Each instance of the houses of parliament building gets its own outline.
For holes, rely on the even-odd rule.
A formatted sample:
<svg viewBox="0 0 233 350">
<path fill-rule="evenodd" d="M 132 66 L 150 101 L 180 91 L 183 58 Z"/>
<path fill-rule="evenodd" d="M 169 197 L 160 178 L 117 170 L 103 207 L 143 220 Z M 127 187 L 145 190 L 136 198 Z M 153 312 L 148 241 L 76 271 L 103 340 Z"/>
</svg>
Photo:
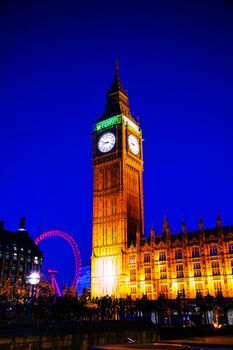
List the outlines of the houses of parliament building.
<svg viewBox="0 0 233 350">
<path fill-rule="evenodd" d="M 233 297 L 233 231 L 231 227 L 222 225 L 221 218 L 217 216 L 216 227 L 206 230 L 201 219 L 197 231 L 187 232 L 185 223 L 183 221 L 181 233 L 171 234 L 168 222 L 164 219 L 162 235 L 157 236 L 152 226 L 149 238 L 144 236 L 143 170 L 142 131 L 138 123 L 131 114 L 128 99 L 128 95 L 121 83 L 116 65 L 115 77 L 108 93 L 104 112 L 93 128 L 93 221 L 91 269 L 91 291 L 92 297 L 99 297 L 107 295 L 117 297 L 124 297 L 131 295 L 132 299 L 141 298 L 144 294 L 149 299 L 157 299 L 161 295 L 169 299 L 175 299 L 180 293 L 187 298 L 195 298 L 198 291 L 204 296 L 208 293 L 214 296 L 220 291 L 224 297 Z"/>
</svg>

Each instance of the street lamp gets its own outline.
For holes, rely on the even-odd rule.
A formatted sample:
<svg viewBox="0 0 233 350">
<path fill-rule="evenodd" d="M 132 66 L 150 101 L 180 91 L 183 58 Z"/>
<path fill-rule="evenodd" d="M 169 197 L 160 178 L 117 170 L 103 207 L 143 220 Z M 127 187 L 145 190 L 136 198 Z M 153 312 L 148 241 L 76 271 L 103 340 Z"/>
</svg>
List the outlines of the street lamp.
<svg viewBox="0 0 233 350">
<path fill-rule="evenodd" d="M 38 272 L 32 272 L 28 277 L 28 281 L 30 285 L 34 286 L 37 285 L 40 281 L 40 276 Z"/>
<path fill-rule="evenodd" d="M 30 284 L 31 288 L 31 298 L 29 306 L 28 315 L 28 320 L 31 321 L 32 316 L 32 312 L 34 300 L 34 290 L 36 286 L 40 281 L 40 276 L 38 272 L 31 272 L 31 273 L 28 277 L 28 283 Z"/>
</svg>

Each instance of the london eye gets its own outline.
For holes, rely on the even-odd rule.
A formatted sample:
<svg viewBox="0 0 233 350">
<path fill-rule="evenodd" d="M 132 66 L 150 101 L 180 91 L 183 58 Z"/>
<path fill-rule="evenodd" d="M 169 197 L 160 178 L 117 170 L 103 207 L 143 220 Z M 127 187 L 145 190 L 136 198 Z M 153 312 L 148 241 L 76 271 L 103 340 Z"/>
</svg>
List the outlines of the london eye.
<svg viewBox="0 0 233 350">
<path fill-rule="evenodd" d="M 81 263 L 80 252 L 78 246 L 76 242 L 72 236 L 66 232 L 59 230 L 51 230 L 44 232 L 34 239 L 35 244 L 37 245 L 43 240 L 47 238 L 55 236 L 64 239 L 69 244 L 72 249 L 74 255 L 75 261 L 75 274 L 73 279 L 72 286 L 76 288 L 80 278 L 81 272 Z"/>
</svg>

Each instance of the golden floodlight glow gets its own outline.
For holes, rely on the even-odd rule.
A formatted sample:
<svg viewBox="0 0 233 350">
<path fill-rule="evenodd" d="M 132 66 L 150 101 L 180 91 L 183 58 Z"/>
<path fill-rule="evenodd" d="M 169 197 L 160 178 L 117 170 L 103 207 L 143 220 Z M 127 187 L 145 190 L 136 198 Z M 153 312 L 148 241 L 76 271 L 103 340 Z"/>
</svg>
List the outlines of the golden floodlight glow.
<svg viewBox="0 0 233 350">
<path fill-rule="evenodd" d="M 116 269 L 114 265 L 113 264 L 113 258 L 111 257 L 104 257 L 106 258 L 101 258 L 98 260 L 97 271 L 97 276 L 99 276 L 101 281 L 101 285 L 102 293 L 106 295 L 112 295 L 114 291 L 114 288 L 116 276 Z"/>
</svg>

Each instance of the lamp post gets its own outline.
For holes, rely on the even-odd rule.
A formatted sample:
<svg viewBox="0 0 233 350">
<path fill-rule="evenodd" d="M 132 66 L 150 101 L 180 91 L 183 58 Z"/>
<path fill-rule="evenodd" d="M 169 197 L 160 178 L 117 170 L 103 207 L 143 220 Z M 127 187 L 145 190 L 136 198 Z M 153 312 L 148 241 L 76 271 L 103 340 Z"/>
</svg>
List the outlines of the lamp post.
<svg viewBox="0 0 233 350">
<path fill-rule="evenodd" d="M 36 286 L 40 281 L 40 276 L 38 272 L 31 272 L 31 273 L 28 277 L 28 283 L 30 284 L 31 288 L 31 297 L 29 305 L 28 316 L 28 320 L 31 321 L 32 316 L 32 312 L 34 301 L 34 290 Z"/>
</svg>

